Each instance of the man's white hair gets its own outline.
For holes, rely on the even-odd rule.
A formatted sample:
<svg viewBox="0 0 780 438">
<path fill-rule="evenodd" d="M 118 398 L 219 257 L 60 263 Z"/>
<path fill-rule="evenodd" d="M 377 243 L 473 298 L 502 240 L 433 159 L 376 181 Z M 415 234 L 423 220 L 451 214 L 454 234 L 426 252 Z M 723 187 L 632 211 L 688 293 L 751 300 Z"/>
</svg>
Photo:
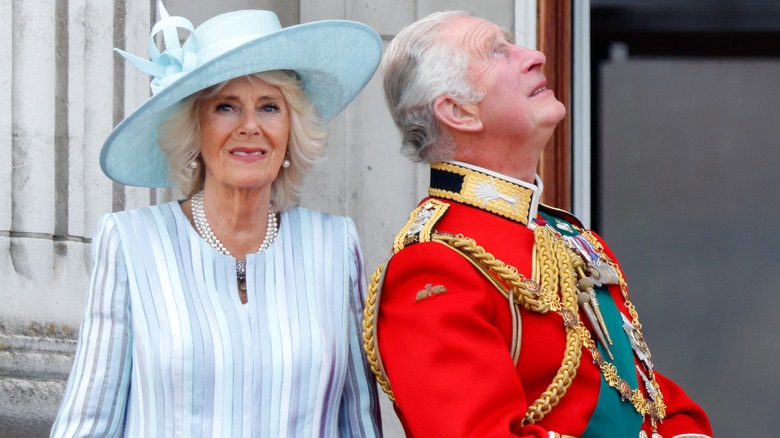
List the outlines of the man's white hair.
<svg viewBox="0 0 780 438">
<path fill-rule="evenodd" d="M 416 161 L 436 162 L 451 159 L 454 151 L 452 140 L 444 137 L 434 111 L 434 102 L 439 96 L 448 95 L 460 104 L 480 102 L 485 95 L 469 83 L 468 76 L 470 57 L 466 50 L 448 45 L 439 40 L 442 32 L 453 20 L 462 17 L 474 17 L 471 13 L 463 11 L 446 11 L 432 14 L 403 29 L 389 45 L 383 57 L 381 67 L 384 72 L 384 87 L 386 100 L 393 118 L 402 135 L 402 151 Z"/>
</svg>

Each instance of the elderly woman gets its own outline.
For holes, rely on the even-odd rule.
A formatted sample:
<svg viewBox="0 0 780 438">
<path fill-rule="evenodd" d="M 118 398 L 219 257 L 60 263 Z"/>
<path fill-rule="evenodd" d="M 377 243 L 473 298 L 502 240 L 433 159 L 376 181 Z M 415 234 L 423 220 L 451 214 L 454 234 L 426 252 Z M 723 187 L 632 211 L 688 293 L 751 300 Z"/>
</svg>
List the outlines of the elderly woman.
<svg viewBox="0 0 780 438">
<path fill-rule="evenodd" d="M 102 149 L 101 166 L 109 177 L 124 184 L 157 187 L 176 181 L 188 200 L 105 215 L 98 224 L 93 243 L 94 268 L 73 369 L 51 436 L 317 437 L 381 435 L 375 386 L 361 352 L 359 330 L 365 285 L 362 257 L 355 227 L 350 219 L 294 207 L 303 175 L 325 146 L 324 122 L 338 114 L 366 84 L 376 68 L 382 47 L 377 33 L 362 24 L 344 21 L 314 22 L 282 29 L 275 15 L 267 11 L 239 11 L 217 16 L 195 29 L 182 17 L 169 17 L 160 4 L 161 20 L 152 30 L 152 38 L 162 31 L 168 49 L 161 54 L 150 40 L 151 62 L 120 52 L 142 71 L 158 76 L 152 81 L 153 96 L 115 128 Z M 183 27 L 192 33 L 180 48 L 175 27 Z"/>
</svg>

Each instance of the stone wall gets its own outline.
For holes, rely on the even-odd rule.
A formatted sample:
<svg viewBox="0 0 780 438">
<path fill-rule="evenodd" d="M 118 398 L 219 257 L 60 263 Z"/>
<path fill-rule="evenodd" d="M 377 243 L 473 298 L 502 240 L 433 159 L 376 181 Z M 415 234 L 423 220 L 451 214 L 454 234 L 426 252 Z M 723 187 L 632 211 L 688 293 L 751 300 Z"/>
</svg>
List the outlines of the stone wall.
<svg viewBox="0 0 780 438">
<path fill-rule="evenodd" d="M 6 64 L 0 71 L 0 97 L 9 109 L 0 113 L 0 310 L 0 436 L 44 436 L 57 410 L 71 362 L 91 269 L 90 240 L 97 219 L 105 212 L 149 204 L 171 198 L 171 191 L 129 188 L 113 184 L 99 170 L 98 155 L 103 141 L 116 122 L 148 97 L 148 79 L 128 71 L 112 53 L 113 46 L 127 47 L 131 52 L 142 53 L 147 47 L 151 3 L 129 2 L 46 0 L 32 2 L 0 0 L 0 55 Z"/>
</svg>

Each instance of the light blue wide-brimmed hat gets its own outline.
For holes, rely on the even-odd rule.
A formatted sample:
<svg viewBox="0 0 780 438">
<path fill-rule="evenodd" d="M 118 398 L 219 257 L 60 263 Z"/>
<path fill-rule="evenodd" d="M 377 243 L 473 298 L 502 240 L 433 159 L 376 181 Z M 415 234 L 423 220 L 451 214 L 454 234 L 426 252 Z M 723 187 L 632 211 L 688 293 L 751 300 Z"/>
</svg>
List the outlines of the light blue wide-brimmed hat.
<svg viewBox="0 0 780 438">
<path fill-rule="evenodd" d="M 274 70 L 294 70 L 304 83 L 304 91 L 325 121 L 329 121 L 342 111 L 369 81 L 377 67 L 381 55 L 382 45 L 379 35 L 371 28 L 361 23 L 342 20 L 329 20 L 313 22 L 282 28 L 276 15 L 271 11 L 245 10 L 226 13 L 210 19 L 195 29 L 184 17 L 170 17 L 160 1 L 160 20 L 152 29 L 149 44 L 150 61 L 117 49 L 119 53 L 140 70 L 155 77 L 150 84 L 154 95 L 116 126 L 103 145 L 100 156 L 101 169 L 112 180 L 129 185 L 145 187 L 166 187 L 174 185 L 168 178 L 169 168 L 167 161 L 157 142 L 159 123 L 169 116 L 176 104 L 189 95 L 224 81 L 259 72 Z M 166 48 L 161 54 L 158 50 L 153 37 L 161 31 Z M 184 28 L 191 33 L 180 46 L 177 28 Z"/>
</svg>

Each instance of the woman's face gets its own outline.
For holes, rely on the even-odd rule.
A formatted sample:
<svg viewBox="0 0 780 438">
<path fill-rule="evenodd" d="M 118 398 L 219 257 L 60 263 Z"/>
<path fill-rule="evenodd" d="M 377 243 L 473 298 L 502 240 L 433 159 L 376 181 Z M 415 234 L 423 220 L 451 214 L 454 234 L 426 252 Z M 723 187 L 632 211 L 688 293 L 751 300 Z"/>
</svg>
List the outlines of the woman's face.
<svg viewBox="0 0 780 438">
<path fill-rule="evenodd" d="M 290 111 L 280 89 L 255 78 L 251 80 L 243 77 L 232 80 L 215 95 L 201 101 L 198 112 L 201 134 L 201 154 L 205 167 L 205 185 L 219 184 L 226 189 L 265 189 L 269 190 L 278 173 L 287 149 L 290 127 Z"/>
</svg>

